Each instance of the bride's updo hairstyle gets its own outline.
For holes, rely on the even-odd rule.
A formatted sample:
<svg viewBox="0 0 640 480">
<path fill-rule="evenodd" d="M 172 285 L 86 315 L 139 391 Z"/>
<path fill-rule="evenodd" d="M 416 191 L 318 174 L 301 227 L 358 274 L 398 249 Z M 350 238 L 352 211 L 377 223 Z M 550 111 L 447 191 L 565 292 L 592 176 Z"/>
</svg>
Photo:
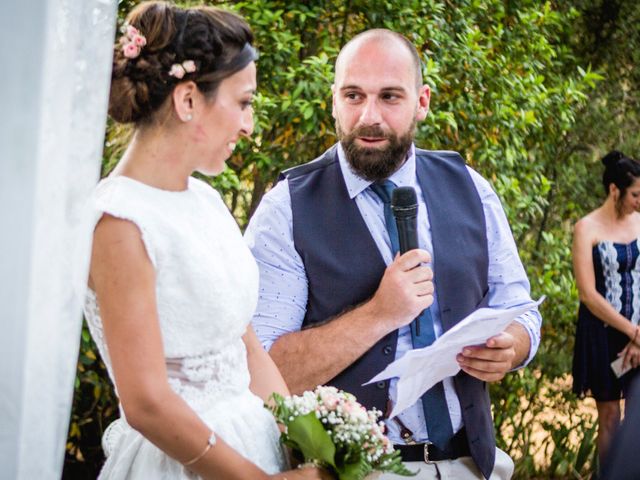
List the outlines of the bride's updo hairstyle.
<svg viewBox="0 0 640 480">
<path fill-rule="evenodd" d="M 134 123 L 138 126 L 152 122 L 158 112 L 170 96 L 175 86 L 182 81 L 193 81 L 208 99 L 212 99 L 221 81 L 246 67 L 251 62 L 257 60 L 257 53 L 252 46 L 253 36 L 249 27 L 243 19 L 232 13 L 211 7 L 180 8 L 169 3 L 152 1 L 141 3 L 130 12 L 123 27 L 121 37 L 115 45 L 109 105 L 109 115 L 116 121 L 122 123 Z"/>
</svg>

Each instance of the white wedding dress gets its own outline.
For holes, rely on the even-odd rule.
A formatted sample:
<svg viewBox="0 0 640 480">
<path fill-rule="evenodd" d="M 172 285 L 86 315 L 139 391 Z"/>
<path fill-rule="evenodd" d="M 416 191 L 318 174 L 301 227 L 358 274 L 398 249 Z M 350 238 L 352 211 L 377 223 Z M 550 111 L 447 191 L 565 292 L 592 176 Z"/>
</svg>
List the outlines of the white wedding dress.
<svg viewBox="0 0 640 480">
<path fill-rule="evenodd" d="M 177 192 L 160 190 L 126 177 L 119 176 L 102 180 L 96 188 L 93 200 L 96 223 L 104 213 L 133 222 L 139 228 L 149 258 L 155 268 L 157 307 L 170 387 L 185 400 L 218 437 L 268 473 L 276 473 L 286 468 L 286 461 L 279 443 L 279 431 L 270 412 L 264 408 L 262 400 L 250 392 L 246 350 L 241 338 L 249 323 L 256 305 L 258 292 L 258 272 L 254 259 L 244 243 L 237 225 L 217 192 L 203 182 L 190 177 L 188 190 Z M 160 450 L 127 424 L 122 411 L 121 418 L 109 426 L 103 438 L 103 447 L 107 456 L 100 479 L 194 479 L 198 477 Z M 85 318 L 113 382 L 113 374 L 95 293 L 89 289 L 85 304 Z"/>
</svg>

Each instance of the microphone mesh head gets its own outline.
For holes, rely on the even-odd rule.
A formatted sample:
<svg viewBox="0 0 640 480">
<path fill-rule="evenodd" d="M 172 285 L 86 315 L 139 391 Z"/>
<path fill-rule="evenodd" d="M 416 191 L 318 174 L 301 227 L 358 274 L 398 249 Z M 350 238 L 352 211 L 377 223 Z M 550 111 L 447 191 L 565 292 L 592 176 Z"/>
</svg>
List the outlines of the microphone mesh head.
<svg viewBox="0 0 640 480">
<path fill-rule="evenodd" d="M 399 187 L 392 191 L 392 197 L 391 202 L 392 206 L 401 208 L 406 207 L 411 207 L 417 205 L 417 198 L 415 190 L 413 187 Z"/>
</svg>

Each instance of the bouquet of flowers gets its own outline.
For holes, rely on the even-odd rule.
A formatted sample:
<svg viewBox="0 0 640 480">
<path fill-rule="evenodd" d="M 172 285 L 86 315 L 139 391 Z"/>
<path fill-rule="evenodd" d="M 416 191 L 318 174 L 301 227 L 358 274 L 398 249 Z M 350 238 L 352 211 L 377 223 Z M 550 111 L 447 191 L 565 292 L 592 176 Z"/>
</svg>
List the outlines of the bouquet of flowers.
<svg viewBox="0 0 640 480">
<path fill-rule="evenodd" d="M 328 386 L 318 386 L 314 392 L 307 391 L 300 396 L 283 397 L 277 394 L 273 394 L 274 405 L 268 407 L 273 413 L 278 423 L 284 426 L 282 437 L 283 443 L 290 447 L 298 460 L 324 467 L 333 472 L 339 480 L 361 480 L 374 472 L 392 472 L 400 475 L 411 476 L 415 475 L 403 465 L 399 453 L 384 434 L 384 423 L 377 421 L 382 413 L 375 409 L 368 411 L 350 394 Z"/>
</svg>

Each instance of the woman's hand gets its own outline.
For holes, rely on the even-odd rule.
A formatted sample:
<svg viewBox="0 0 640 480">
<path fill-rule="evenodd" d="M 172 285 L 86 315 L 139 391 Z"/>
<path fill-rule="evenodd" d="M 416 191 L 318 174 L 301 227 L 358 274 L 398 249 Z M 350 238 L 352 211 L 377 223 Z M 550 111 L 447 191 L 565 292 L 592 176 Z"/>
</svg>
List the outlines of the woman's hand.
<svg viewBox="0 0 640 480">
<path fill-rule="evenodd" d="M 617 356 L 623 356 L 623 361 L 622 368 L 624 369 L 629 365 L 633 368 L 639 367 L 640 363 L 640 347 L 637 343 L 630 342 Z"/>
<path fill-rule="evenodd" d="M 635 344 L 636 346 L 640 347 L 640 325 L 635 325 L 635 330 L 634 328 L 633 336 L 629 336 L 631 344 Z"/>
<path fill-rule="evenodd" d="M 270 478 L 280 480 L 333 480 L 334 476 L 326 470 L 315 467 L 303 467 L 270 476 Z"/>
</svg>

